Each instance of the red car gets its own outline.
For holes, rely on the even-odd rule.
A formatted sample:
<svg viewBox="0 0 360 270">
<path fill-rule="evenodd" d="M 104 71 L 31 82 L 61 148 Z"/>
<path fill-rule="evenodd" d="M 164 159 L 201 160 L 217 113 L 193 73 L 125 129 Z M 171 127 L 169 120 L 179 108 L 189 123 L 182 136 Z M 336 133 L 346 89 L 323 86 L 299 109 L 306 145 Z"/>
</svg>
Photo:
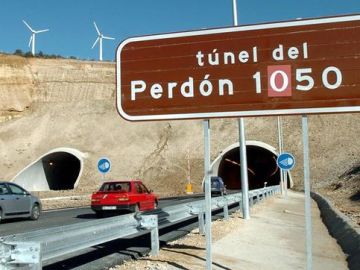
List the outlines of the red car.
<svg viewBox="0 0 360 270">
<path fill-rule="evenodd" d="M 136 212 L 148 210 L 152 210 L 156 208 L 158 203 L 158 198 L 150 189 L 150 192 L 140 180 L 128 180 L 126 181 L 119 181 L 105 182 L 98 191 L 92 194 L 91 203 L 91 207 L 98 217 L 103 216 L 104 212 L 112 211 L 127 210 L 134 212 Z"/>
</svg>

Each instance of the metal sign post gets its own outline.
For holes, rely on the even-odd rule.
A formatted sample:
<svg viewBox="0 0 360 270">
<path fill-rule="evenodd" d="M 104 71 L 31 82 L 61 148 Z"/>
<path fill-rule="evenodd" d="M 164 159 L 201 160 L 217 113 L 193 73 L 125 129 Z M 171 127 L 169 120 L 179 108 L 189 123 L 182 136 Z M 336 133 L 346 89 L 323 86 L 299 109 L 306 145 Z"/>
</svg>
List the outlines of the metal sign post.
<svg viewBox="0 0 360 270">
<path fill-rule="evenodd" d="M 281 118 L 279 115 L 277 118 L 278 137 L 278 143 L 279 151 L 279 155 L 281 155 L 283 150 L 282 147 L 283 146 L 282 141 L 283 137 L 282 136 L 282 127 Z M 281 194 L 284 195 L 284 181 L 283 172 L 281 168 L 280 171 L 280 180 Z"/>
<path fill-rule="evenodd" d="M 288 188 L 287 177 L 288 173 L 287 170 L 281 170 L 282 174 L 282 178 L 284 190 L 285 199 L 289 198 L 288 197 Z M 284 144 L 283 133 L 282 124 L 280 121 L 281 135 L 281 148 L 283 152 L 284 150 Z"/>
<path fill-rule="evenodd" d="M 238 25 L 237 10 L 237 0 L 233 0 L 233 20 L 234 26 L 237 26 Z"/>
<path fill-rule="evenodd" d="M 204 126 L 204 167 L 205 183 L 204 181 L 205 187 L 205 220 L 206 224 L 205 228 L 206 242 L 206 269 L 211 270 L 212 266 L 212 259 L 211 238 L 212 240 L 211 231 L 211 218 L 212 220 L 211 213 L 211 194 L 210 171 L 210 120 L 203 120 Z"/>
<path fill-rule="evenodd" d="M 304 165 L 304 180 L 305 202 L 305 206 L 306 238 L 306 246 L 307 270 L 312 270 L 312 225 L 311 208 L 310 185 L 310 177 L 309 154 L 308 130 L 307 115 L 303 115 L 302 118 L 303 145 Z"/>
<path fill-rule="evenodd" d="M 239 137 L 240 143 L 239 141 L 240 151 L 241 179 L 242 201 L 242 206 L 243 218 L 245 219 L 249 219 L 250 217 L 249 205 L 248 184 L 247 160 L 246 153 L 246 145 L 245 134 L 244 119 L 240 117 L 239 122 Z"/>
<path fill-rule="evenodd" d="M 242 200 L 242 206 L 243 218 L 246 219 L 250 219 L 249 208 L 248 183 L 247 160 L 246 148 L 245 127 L 244 120 L 245 119 L 241 118 L 238 121 L 239 131 L 239 135 L 240 157 L 240 164 L 241 178 Z M 238 26 L 237 7 L 237 1 L 233 0 L 233 18 L 234 26 Z"/>
</svg>

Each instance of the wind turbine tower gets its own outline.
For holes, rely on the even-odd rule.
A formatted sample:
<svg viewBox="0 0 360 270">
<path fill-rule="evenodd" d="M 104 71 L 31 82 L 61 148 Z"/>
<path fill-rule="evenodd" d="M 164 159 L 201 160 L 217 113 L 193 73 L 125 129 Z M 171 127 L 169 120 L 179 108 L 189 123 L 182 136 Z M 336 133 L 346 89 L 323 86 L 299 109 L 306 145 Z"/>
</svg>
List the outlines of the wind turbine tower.
<svg viewBox="0 0 360 270">
<path fill-rule="evenodd" d="M 23 21 L 23 22 L 28 28 L 31 32 L 32 33 L 30 38 L 28 46 L 30 47 L 31 45 L 31 50 L 33 57 L 35 54 L 35 44 L 36 34 L 49 31 L 49 29 L 40 30 L 36 30 L 32 29 L 28 23 L 24 20 Z"/>
<path fill-rule="evenodd" d="M 99 41 L 99 60 L 101 61 L 103 60 L 102 53 L 102 43 L 103 39 L 114 40 L 116 39 L 111 37 L 105 36 L 100 32 L 100 31 L 95 22 L 94 21 L 94 25 L 97 33 L 98 35 L 98 36 L 93 45 L 92 48 L 92 50 Z"/>
</svg>

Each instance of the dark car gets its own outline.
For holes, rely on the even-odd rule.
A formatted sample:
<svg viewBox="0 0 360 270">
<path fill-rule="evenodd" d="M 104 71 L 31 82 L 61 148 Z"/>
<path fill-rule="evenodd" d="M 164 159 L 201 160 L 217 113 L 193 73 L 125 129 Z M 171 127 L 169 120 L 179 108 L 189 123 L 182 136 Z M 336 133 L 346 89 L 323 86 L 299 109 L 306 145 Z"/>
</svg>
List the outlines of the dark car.
<svg viewBox="0 0 360 270">
<path fill-rule="evenodd" d="M 221 177 L 217 176 L 212 176 L 211 179 L 211 193 L 214 194 L 218 194 L 222 196 L 223 195 L 227 193 L 225 184 L 224 183 Z"/>
<path fill-rule="evenodd" d="M 32 220 L 37 220 L 41 213 L 41 204 L 40 200 L 18 185 L 8 182 L 0 182 L 0 222 L 5 219 L 16 218 L 29 218 Z"/>
<path fill-rule="evenodd" d="M 91 199 L 91 208 L 95 212 L 97 216 L 101 217 L 105 212 L 125 210 L 135 212 L 150 210 L 156 209 L 158 203 L 158 199 L 156 195 L 150 190 L 148 190 L 141 180 L 123 180 L 121 181 L 117 181 L 107 182 L 103 183 L 99 190 L 99 191 L 93 193 Z"/>
</svg>

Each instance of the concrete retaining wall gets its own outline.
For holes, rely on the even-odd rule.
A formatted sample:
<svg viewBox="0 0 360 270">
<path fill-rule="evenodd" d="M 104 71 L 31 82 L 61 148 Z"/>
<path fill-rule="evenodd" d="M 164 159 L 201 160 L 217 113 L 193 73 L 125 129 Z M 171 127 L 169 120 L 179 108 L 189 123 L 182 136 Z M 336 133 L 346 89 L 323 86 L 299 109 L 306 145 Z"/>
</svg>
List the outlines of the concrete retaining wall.
<svg viewBox="0 0 360 270">
<path fill-rule="evenodd" d="M 326 199 L 320 195 L 316 193 L 312 192 L 311 196 L 317 203 L 321 212 L 321 216 L 330 233 L 337 241 L 343 250 L 348 256 L 347 260 L 348 264 L 350 270 L 356 270 L 360 269 L 360 228 L 354 224 L 351 220 L 339 211 Z"/>
</svg>

